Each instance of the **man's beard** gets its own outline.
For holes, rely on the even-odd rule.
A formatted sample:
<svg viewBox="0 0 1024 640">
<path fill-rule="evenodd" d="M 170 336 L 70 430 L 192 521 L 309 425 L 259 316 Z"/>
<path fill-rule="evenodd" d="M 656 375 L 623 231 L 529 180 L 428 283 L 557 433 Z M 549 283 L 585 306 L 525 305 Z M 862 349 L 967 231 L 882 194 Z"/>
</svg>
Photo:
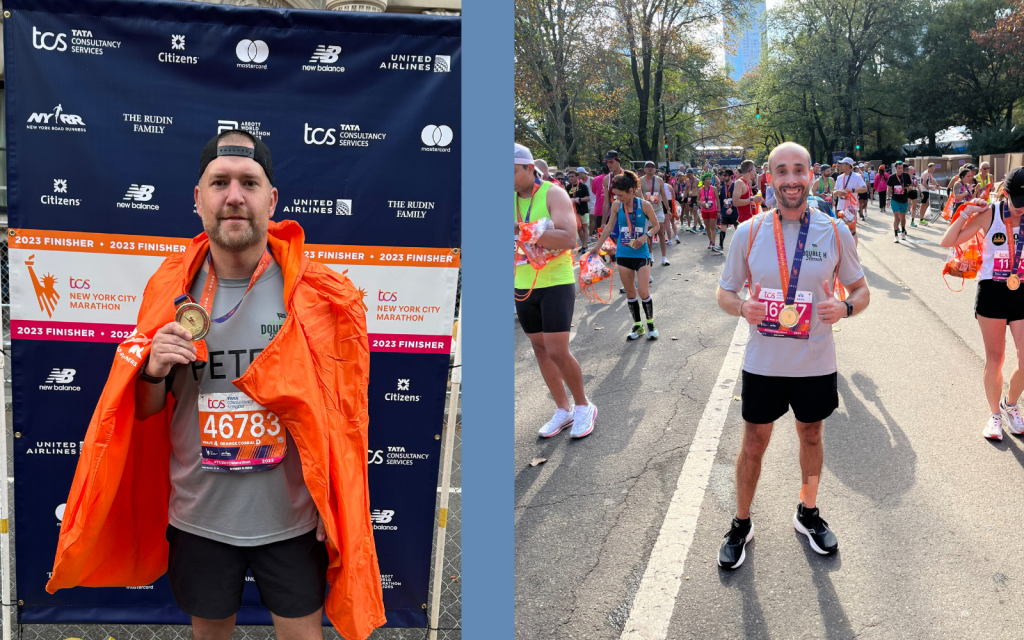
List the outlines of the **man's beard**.
<svg viewBox="0 0 1024 640">
<path fill-rule="evenodd" d="M 260 226 L 259 222 L 251 214 L 248 218 L 249 227 L 242 235 L 234 238 L 230 237 L 222 231 L 220 224 L 225 219 L 219 216 L 209 223 L 204 220 L 204 228 L 211 242 L 221 248 L 230 251 L 243 251 L 252 247 L 265 240 L 267 225 Z M 237 212 L 232 208 L 226 208 L 221 213 L 231 214 Z"/>
<path fill-rule="evenodd" d="M 802 189 L 800 195 L 791 199 L 783 192 L 781 186 L 776 192 L 775 196 L 781 208 L 792 209 L 802 208 L 806 205 L 808 192 L 808 188 L 804 185 L 800 185 Z"/>
</svg>

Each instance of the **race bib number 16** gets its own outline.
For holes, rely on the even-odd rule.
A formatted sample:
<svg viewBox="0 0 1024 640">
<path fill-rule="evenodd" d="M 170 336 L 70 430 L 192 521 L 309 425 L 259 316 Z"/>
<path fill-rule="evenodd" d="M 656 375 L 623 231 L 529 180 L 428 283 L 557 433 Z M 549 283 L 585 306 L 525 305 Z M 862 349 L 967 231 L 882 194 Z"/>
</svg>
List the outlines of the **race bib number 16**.
<svg viewBox="0 0 1024 640">
<path fill-rule="evenodd" d="M 202 470 L 216 472 L 253 472 L 273 469 L 281 462 L 287 451 L 286 434 L 277 416 L 241 392 L 200 394 L 198 403 L 201 440 Z"/>
</svg>

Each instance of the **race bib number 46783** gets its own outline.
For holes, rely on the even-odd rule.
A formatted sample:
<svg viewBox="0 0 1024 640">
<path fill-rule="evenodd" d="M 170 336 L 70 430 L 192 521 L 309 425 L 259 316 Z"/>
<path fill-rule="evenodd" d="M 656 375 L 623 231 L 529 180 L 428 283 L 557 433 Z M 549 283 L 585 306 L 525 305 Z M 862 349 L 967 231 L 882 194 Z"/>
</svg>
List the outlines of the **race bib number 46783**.
<svg viewBox="0 0 1024 640">
<path fill-rule="evenodd" d="M 253 472 L 273 469 L 281 462 L 287 451 L 286 433 L 277 416 L 241 392 L 200 394 L 198 402 L 201 437 L 202 467 L 204 471 L 223 472 Z"/>
</svg>

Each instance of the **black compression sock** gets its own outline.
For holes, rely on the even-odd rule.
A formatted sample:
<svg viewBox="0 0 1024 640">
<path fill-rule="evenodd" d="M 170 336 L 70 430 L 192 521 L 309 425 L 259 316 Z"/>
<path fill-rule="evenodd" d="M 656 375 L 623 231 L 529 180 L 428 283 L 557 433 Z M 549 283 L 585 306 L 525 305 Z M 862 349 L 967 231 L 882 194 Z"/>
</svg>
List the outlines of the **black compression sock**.
<svg viewBox="0 0 1024 640">
<path fill-rule="evenodd" d="M 719 232 L 719 246 L 724 246 L 724 241 L 726 234 L 727 233 L 723 230 Z"/>
<path fill-rule="evenodd" d="M 633 318 L 635 323 L 641 323 L 640 310 L 640 302 L 636 299 L 627 299 L 627 305 Z"/>
<path fill-rule="evenodd" d="M 644 312 L 646 317 L 649 321 L 653 320 L 653 302 L 652 297 L 648 297 L 648 298 L 642 301 L 643 305 Z"/>
</svg>

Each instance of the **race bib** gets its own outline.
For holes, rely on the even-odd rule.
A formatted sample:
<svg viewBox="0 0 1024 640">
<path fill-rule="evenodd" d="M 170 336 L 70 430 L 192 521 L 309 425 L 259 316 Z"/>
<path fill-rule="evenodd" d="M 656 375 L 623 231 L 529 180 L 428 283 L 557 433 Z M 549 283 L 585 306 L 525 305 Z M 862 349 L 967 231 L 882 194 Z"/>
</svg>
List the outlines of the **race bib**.
<svg viewBox="0 0 1024 640">
<path fill-rule="evenodd" d="M 660 194 L 657 192 L 647 193 L 646 197 L 647 201 L 653 204 L 658 204 L 660 201 Z"/>
<path fill-rule="evenodd" d="M 894 194 L 902 195 L 904 191 L 902 186 L 900 185 L 896 185 L 893 189 Z"/>
<path fill-rule="evenodd" d="M 638 226 L 633 227 L 633 232 L 631 237 L 630 232 L 630 228 L 627 226 L 621 226 L 619 234 L 620 242 L 623 246 L 627 246 L 632 240 L 637 239 L 644 233 L 644 229 Z"/>
<path fill-rule="evenodd" d="M 764 320 L 756 326 L 758 332 L 763 336 L 803 339 L 808 339 L 810 327 L 812 308 L 812 294 L 808 291 L 796 291 L 795 304 L 799 317 L 797 325 L 792 328 L 786 328 L 779 323 L 779 314 L 785 305 L 785 292 L 775 289 L 762 289 L 760 295 L 760 301 L 766 303 L 766 315 Z"/>
<path fill-rule="evenodd" d="M 826 203 L 831 204 L 832 202 L 832 196 L 830 193 L 826 193 L 823 198 Z"/>
<path fill-rule="evenodd" d="M 1006 282 L 1010 273 L 1010 256 L 1008 250 L 998 251 L 994 253 L 993 265 L 992 280 L 999 282 Z"/>
<path fill-rule="evenodd" d="M 726 198 L 725 201 L 725 205 L 727 209 L 732 207 L 732 198 Z"/>
<path fill-rule="evenodd" d="M 203 471 L 222 472 L 252 472 L 269 470 L 278 466 L 287 452 L 286 433 L 277 416 L 240 392 L 200 394 L 198 399 L 199 421 L 201 429 L 201 445 L 202 467 Z"/>
</svg>

